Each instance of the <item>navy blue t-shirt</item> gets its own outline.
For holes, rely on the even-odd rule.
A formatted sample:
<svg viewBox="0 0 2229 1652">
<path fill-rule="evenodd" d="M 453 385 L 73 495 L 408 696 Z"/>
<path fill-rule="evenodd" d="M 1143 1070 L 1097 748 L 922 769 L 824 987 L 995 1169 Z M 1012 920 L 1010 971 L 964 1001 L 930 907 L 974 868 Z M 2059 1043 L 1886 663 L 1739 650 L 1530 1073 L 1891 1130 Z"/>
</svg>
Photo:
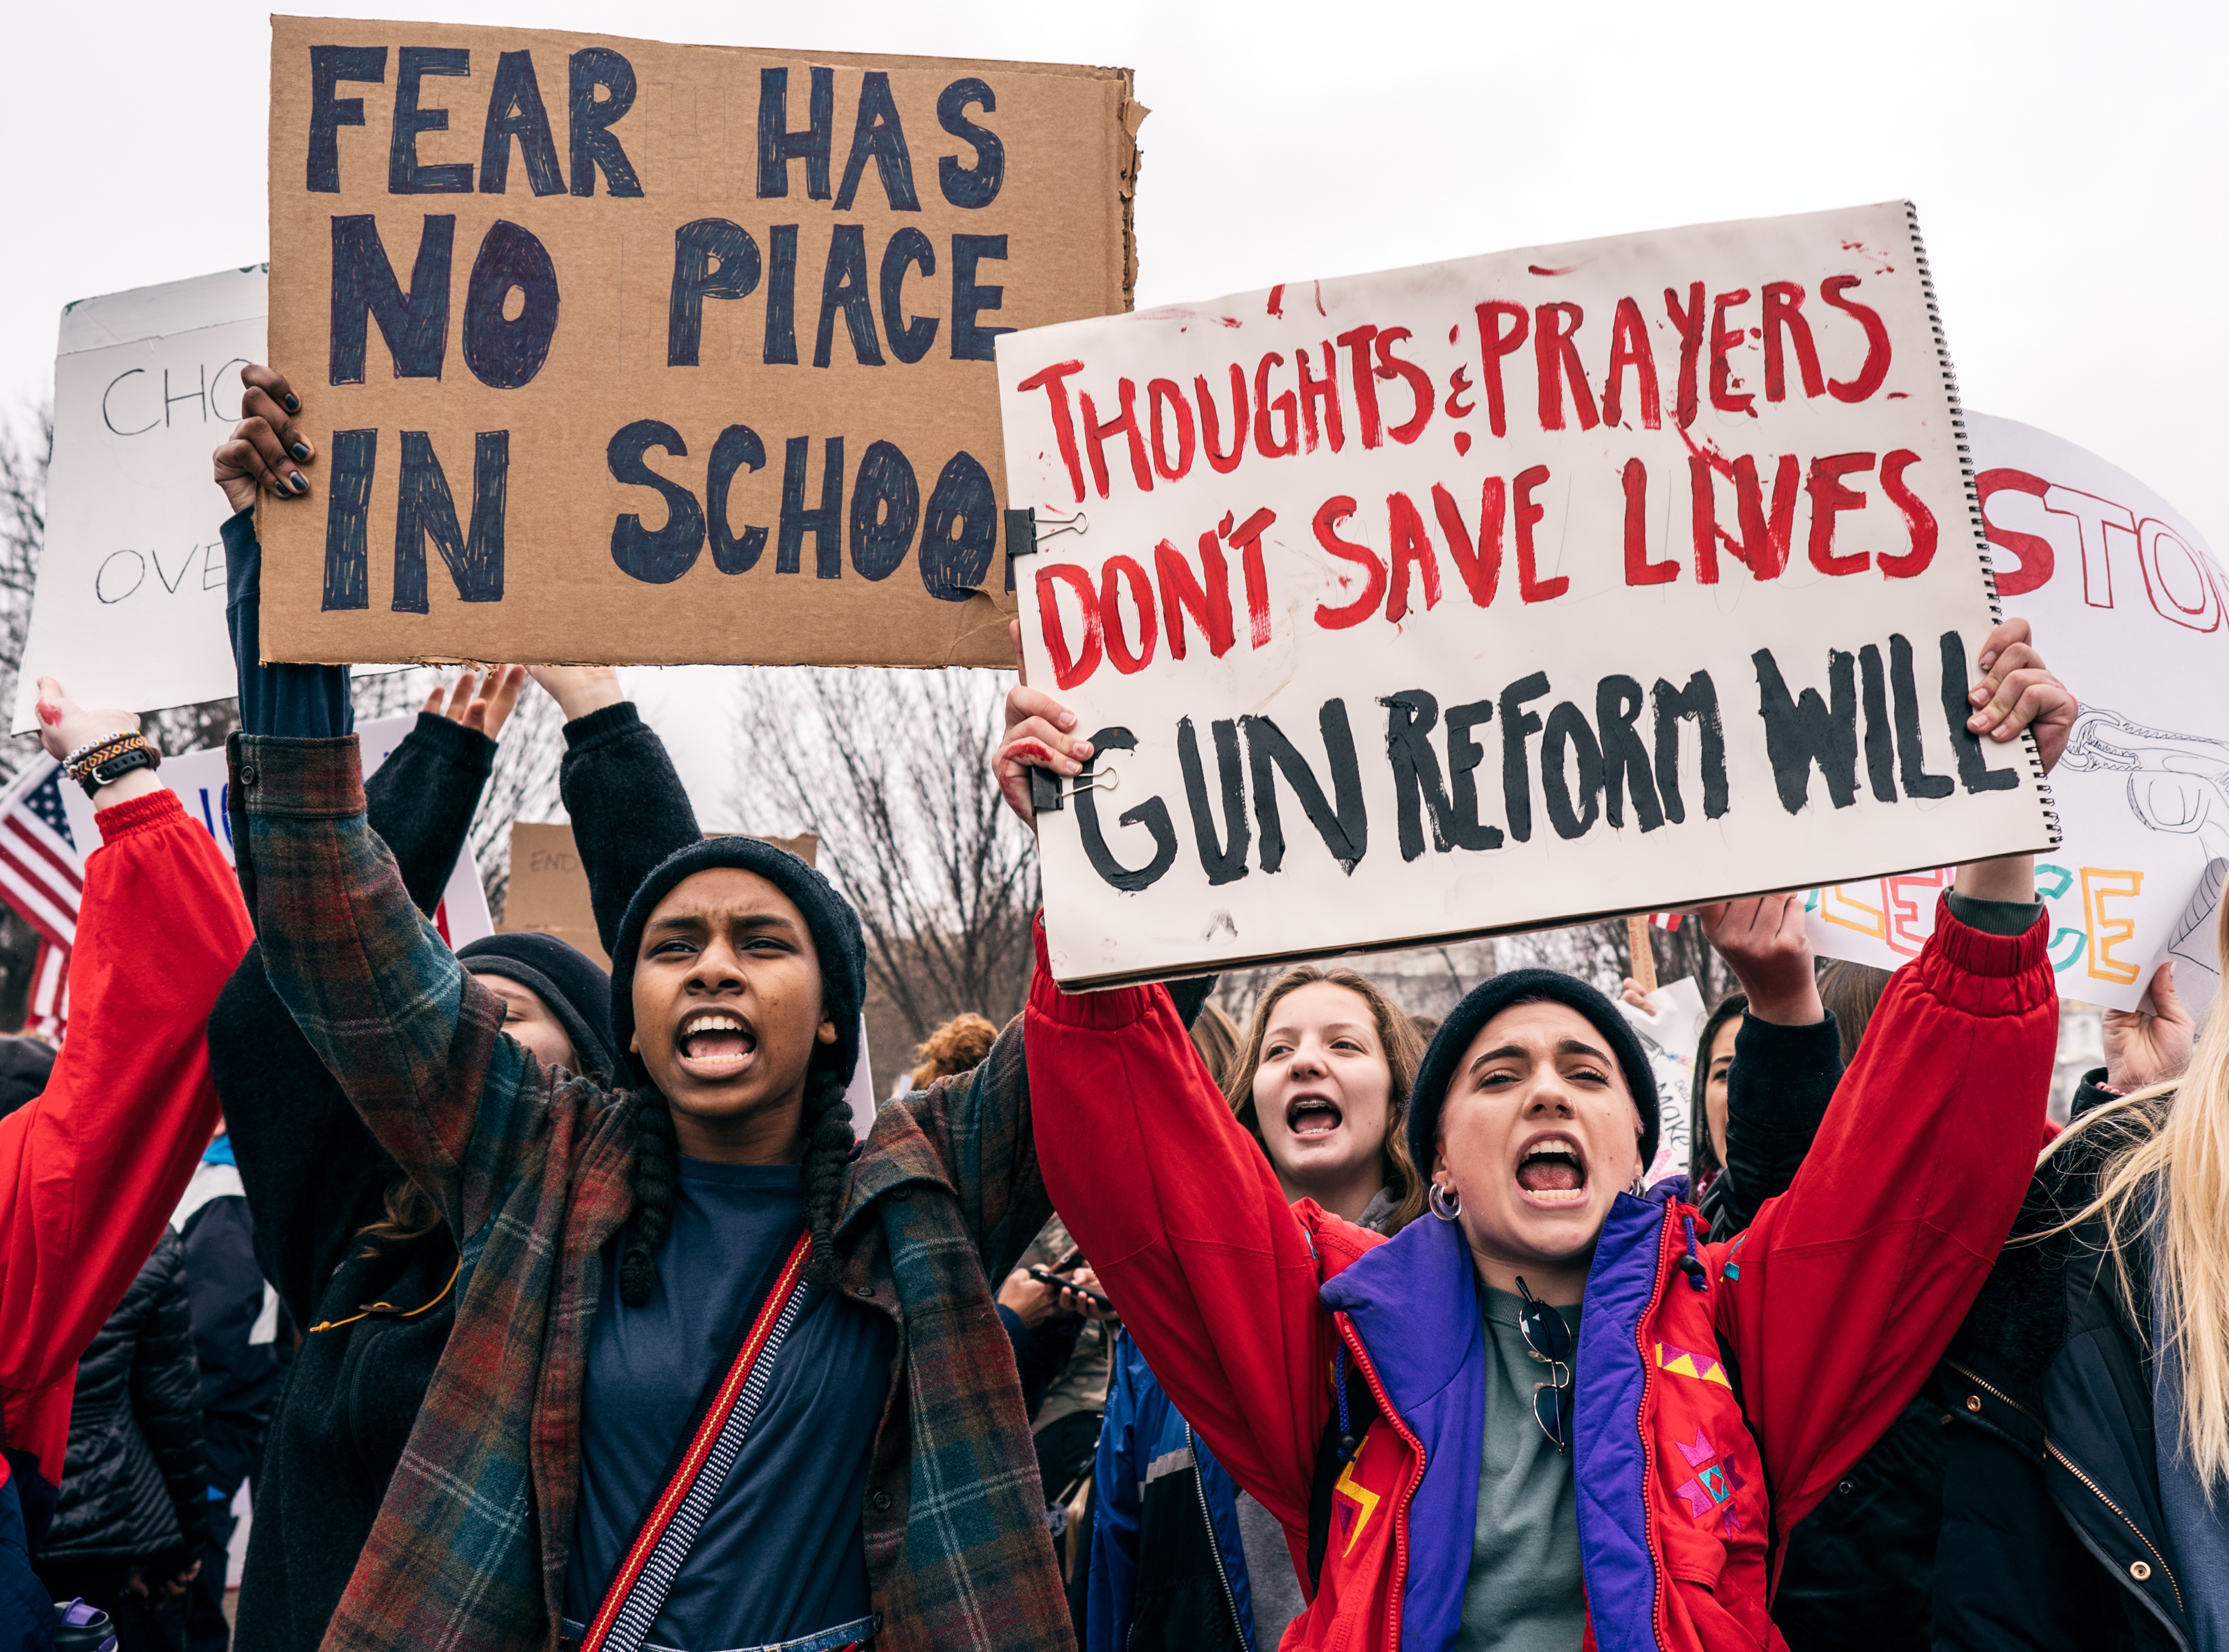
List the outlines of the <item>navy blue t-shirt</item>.
<svg viewBox="0 0 2229 1652">
<path fill-rule="evenodd" d="M 881 1311 L 805 1287 L 798 1321 L 777 1355 L 772 1387 L 648 1638 L 652 1644 L 696 1652 L 782 1642 L 868 1617 L 872 1610 L 859 1521 L 873 1437 L 890 1387 L 896 1329 Z M 564 1596 L 564 1615 L 576 1629 L 589 1620 L 664 1478 L 703 1391 L 731 1352 L 744 1318 L 755 1313 L 804 1224 L 801 1167 L 723 1165 L 682 1158 L 670 1232 L 658 1256 L 659 1286 L 642 1308 L 620 1302 L 617 1268 L 625 1233 L 605 1247 L 603 1301 L 591 1336 L 581 1411 L 581 1488 Z"/>
</svg>

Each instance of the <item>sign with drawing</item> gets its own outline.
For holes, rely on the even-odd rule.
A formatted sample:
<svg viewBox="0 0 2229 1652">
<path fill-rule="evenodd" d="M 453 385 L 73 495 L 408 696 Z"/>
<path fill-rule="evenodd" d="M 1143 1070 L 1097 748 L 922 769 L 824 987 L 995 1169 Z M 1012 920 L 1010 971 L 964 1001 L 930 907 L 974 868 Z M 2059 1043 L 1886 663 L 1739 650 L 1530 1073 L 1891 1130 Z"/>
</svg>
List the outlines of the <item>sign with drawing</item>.
<svg viewBox="0 0 2229 1652">
<path fill-rule="evenodd" d="M 225 620 L 226 563 L 218 529 L 227 511 L 211 480 L 210 453 L 240 416 L 240 369 L 263 356 L 267 275 L 259 266 L 80 301 L 63 311 L 59 334 L 46 537 L 11 725 L 16 734 L 34 730 L 37 677 L 60 675 L 80 703 L 141 711 L 224 697 L 235 691 Z"/>
<path fill-rule="evenodd" d="M 2045 847 L 2057 838 L 2032 742 L 1985 749 L 1964 727 L 1973 660 L 1995 618 L 1981 512 L 1963 458 L 1958 406 L 1914 214 L 1894 203 L 1511 253 L 1014 333 L 998 344 L 1009 478 L 1039 536 L 1018 581 L 1029 678 L 1065 697 L 1098 750 L 1089 775 L 1037 817 L 1055 974 L 1077 987 L 1546 924 Z"/>
<path fill-rule="evenodd" d="M 2229 577 L 2193 524 L 2138 479 L 2072 444 L 2013 420 L 1968 415 L 1980 505 L 2006 611 L 2029 618 L 2054 667 L 2081 697 L 2082 709 L 2052 781 L 2066 841 L 2037 871 L 2052 918 L 2052 951 L 2063 996 L 2123 1010 L 2136 1006 L 2158 962 L 2173 958 L 2186 1002 L 2205 1003 L 2221 967 L 2214 953 L 2213 916 L 2229 874 L 2229 703 L 2208 688 L 2229 681 Z M 1892 968 L 1915 955 L 1932 927 L 1935 892 L 1948 873 L 1925 872 L 1825 887 L 1815 892 L 1809 928 L 1820 952 Z"/>
</svg>

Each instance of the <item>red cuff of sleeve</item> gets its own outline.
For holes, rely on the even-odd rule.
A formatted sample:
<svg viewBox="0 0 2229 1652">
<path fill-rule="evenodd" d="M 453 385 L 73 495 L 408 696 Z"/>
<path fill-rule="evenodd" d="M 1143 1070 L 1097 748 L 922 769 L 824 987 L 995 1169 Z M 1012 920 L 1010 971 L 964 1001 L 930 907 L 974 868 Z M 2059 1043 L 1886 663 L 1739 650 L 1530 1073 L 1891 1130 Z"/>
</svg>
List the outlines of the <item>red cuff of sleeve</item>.
<svg viewBox="0 0 2229 1652">
<path fill-rule="evenodd" d="M 167 787 L 97 810 L 95 819 L 104 845 L 112 845 L 126 837 L 188 820 L 177 794 Z"/>
<path fill-rule="evenodd" d="M 1944 1001 L 1991 1014 L 2023 1010 L 2052 1000 L 2056 995 L 2056 978 L 2048 952 L 2050 925 L 2047 907 L 2023 935 L 2009 937 L 1988 935 L 1962 923 L 1954 916 L 1947 897 L 1938 897 L 1935 929 L 1918 961 L 1922 978 Z"/>
<path fill-rule="evenodd" d="M 1030 987 L 1029 1010 L 1057 1024 L 1086 1030 L 1109 1031 L 1133 1025 L 1150 1012 L 1153 993 L 1166 992 L 1160 986 L 1133 987 L 1070 994 L 1061 990 L 1051 974 L 1042 910 L 1031 926 L 1037 961 Z"/>
</svg>

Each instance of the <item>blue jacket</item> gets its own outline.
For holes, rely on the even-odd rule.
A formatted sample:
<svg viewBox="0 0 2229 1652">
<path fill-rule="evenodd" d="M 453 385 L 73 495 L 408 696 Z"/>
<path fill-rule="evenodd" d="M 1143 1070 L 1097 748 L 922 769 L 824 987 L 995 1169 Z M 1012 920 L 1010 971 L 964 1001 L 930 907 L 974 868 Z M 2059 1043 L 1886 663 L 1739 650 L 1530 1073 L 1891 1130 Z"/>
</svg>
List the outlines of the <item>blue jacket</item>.
<svg viewBox="0 0 2229 1652">
<path fill-rule="evenodd" d="M 1237 1518 L 1237 1487 L 1178 1411 L 1127 1332 L 1115 1343 L 1096 1464 L 1086 1652 L 1124 1652 L 1141 1628 L 1143 1643 L 1160 1648 L 1256 1651 L 1250 1589 Z"/>
</svg>

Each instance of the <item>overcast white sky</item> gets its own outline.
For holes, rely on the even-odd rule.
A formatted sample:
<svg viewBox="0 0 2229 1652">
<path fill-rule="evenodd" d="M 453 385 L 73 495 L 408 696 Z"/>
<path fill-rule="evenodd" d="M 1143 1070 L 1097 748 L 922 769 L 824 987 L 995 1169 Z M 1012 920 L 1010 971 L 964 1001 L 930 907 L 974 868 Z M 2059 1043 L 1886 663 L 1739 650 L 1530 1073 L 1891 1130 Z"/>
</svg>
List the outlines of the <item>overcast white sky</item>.
<svg viewBox="0 0 2229 1652">
<path fill-rule="evenodd" d="M 1288 280 L 1624 231 L 1908 196 L 1917 201 L 1966 402 L 2059 433 L 2145 479 L 2229 552 L 2229 424 L 2213 376 L 2229 366 L 2229 10 L 2216 4 L 1771 4 L 1363 3 L 1051 5 L 1013 0 L 771 8 L 686 0 L 604 8 L 574 0 L 399 0 L 337 14 L 518 23 L 711 43 L 1070 61 L 1134 67 L 1147 120 L 1137 213 L 1140 305 L 1211 297 Z M 264 260 L 267 14 L 240 0 L 11 7 L 3 40 L 15 70 L 0 112 L 13 229 L 0 271 L 0 405 L 46 394 L 60 307 L 68 300 Z"/>
</svg>

